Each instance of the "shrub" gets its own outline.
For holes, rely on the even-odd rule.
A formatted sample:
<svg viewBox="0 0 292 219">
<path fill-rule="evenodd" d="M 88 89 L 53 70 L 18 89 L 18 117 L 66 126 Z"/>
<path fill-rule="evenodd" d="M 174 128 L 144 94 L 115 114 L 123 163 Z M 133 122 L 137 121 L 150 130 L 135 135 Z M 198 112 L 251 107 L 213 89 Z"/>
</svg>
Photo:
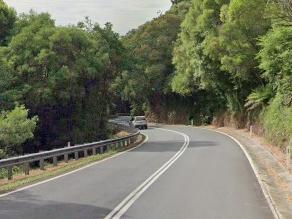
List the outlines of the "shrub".
<svg viewBox="0 0 292 219">
<path fill-rule="evenodd" d="M 292 136 L 292 107 L 287 106 L 283 105 L 283 96 L 279 93 L 272 101 L 270 105 L 263 111 L 262 116 L 262 121 L 264 126 L 265 132 L 266 137 L 273 143 L 280 146 L 283 150 L 285 146 L 286 147 L 289 141 Z"/>
</svg>

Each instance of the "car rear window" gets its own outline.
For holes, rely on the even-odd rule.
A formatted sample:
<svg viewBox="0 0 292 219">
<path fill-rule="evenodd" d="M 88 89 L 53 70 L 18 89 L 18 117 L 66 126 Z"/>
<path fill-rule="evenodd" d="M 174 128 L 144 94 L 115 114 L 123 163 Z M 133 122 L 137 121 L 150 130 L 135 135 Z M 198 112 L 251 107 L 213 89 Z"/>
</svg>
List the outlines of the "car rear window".
<svg viewBox="0 0 292 219">
<path fill-rule="evenodd" d="M 135 120 L 137 121 L 141 121 L 146 120 L 145 117 L 136 117 Z"/>
</svg>

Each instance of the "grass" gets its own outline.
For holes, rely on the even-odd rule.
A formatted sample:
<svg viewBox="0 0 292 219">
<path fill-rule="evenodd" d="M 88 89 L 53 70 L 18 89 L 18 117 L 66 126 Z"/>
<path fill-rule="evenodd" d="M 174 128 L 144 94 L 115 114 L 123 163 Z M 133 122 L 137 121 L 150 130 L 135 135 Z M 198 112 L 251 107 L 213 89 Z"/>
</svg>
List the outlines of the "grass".
<svg viewBox="0 0 292 219">
<path fill-rule="evenodd" d="M 46 170 L 43 171 L 38 169 L 34 169 L 30 171 L 30 175 L 26 176 L 22 173 L 15 175 L 14 176 L 13 180 L 9 181 L 5 179 L 0 180 L 0 194 L 6 193 L 29 185 L 49 179 L 78 169 L 101 160 L 108 158 L 114 155 L 126 150 L 134 147 L 145 140 L 145 137 L 143 136 L 141 141 L 137 141 L 137 142 L 127 147 L 122 148 L 109 151 L 105 153 L 87 157 L 85 158 L 81 158 L 77 160 L 72 159 L 68 163 L 62 162 L 58 163 L 58 166 L 55 167 L 51 164 L 46 166 Z"/>
</svg>

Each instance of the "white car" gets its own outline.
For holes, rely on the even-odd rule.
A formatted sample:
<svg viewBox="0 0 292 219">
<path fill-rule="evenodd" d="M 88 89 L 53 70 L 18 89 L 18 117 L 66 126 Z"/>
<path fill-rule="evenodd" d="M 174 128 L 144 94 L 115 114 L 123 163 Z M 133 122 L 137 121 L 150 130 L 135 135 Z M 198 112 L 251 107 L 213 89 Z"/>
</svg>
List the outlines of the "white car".
<svg viewBox="0 0 292 219">
<path fill-rule="evenodd" d="M 148 126 L 145 116 L 136 116 L 132 121 L 132 126 L 134 126 L 136 128 L 143 129 L 147 129 L 148 127 Z"/>
</svg>

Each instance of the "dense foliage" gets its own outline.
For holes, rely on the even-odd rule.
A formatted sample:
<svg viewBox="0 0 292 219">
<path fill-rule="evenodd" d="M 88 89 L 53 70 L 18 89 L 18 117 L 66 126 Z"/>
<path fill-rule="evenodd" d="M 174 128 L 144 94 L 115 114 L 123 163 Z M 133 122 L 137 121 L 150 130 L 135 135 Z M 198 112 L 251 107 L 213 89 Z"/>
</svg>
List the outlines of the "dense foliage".
<svg viewBox="0 0 292 219">
<path fill-rule="evenodd" d="M 37 122 L 37 117 L 34 117 L 28 120 L 28 110 L 25 109 L 24 106 L 16 106 L 15 109 L 10 112 L 2 112 L 0 116 L 0 159 L 8 155 L 21 154 L 24 148 L 20 147 L 27 139 L 33 138 L 33 133 L 35 129 Z"/>
<path fill-rule="evenodd" d="M 124 38 L 113 32 L 111 24 L 106 24 L 103 28 L 87 19 L 75 26 L 57 27 L 49 14 L 32 13 L 17 16 L 15 11 L 0 0 L 0 112 L 0 157 L 47 149 L 63 145 L 68 141 L 75 143 L 93 141 L 107 137 L 106 120 L 111 113 L 131 111 L 133 115 L 144 114 L 155 121 L 174 123 L 186 123 L 193 119 L 196 124 L 213 123 L 220 125 L 230 124 L 240 127 L 255 125 L 271 140 L 280 145 L 285 145 L 292 133 L 292 17 L 291 2 L 287 0 L 172 0 L 172 8 L 167 12 L 131 31 Z"/>
<path fill-rule="evenodd" d="M 9 7 L 5 4 L 3 0 L 0 0 L 0 46 L 6 43 L 8 39 L 9 39 L 12 33 L 13 26 L 16 20 L 16 13 L 14 9 Z"/>
<path fill-rule="evenodd" d="M 115 81 L 114 87 L 120 94 L 123 99 L 129 101 L 132 107 L 132 114 L 143 114 L 145 111 L 149 117 L 151 113 L 160 118 L 160 121 L 167 120 L 168 117 L 173 117 L 171 108 L 176 107 L 177 103 L 174 99 L 181 99 L 180 97 L 172 92 L 169 83 L 175 68 L 172 63 L 172 52 L 174 44 L 180 29 L 180 25 L 190 5 L 190 1 L 176 1 L 170 11 L 141 26 L 137 29 L 129 32 L 122 40 L 124 45 L 128 51 L 128 58 L 130 62 L 127 70 L 122 73 Z M 186 103 L 183 99 L 178 101 Z"/>
<path fill-rule="evenodd" d="M 277 144 L 282 145 L 290 139 L 292 126 L 291 103 L 292 96 L 291 75 L 291 24 L 292 14 L 290 1 L 282 0 L 269 1 L 265 0 L 193 0 L 191 1 L 172 1 L 173 5 L 170 11 L 132 31 L 123 40 L 125 47 L 129 49 L 129 68 L 118 77 L 114 85 L 124 100 L 131 102 L 133 114 L 144 113 L 158 121 L 167 122 L 187 122 L 191 117 L 199 124 L 213 121 L 216 125 L 233 125 L 237 127 L 247 127 L 251 124 L 255 125 L 262 132 Z"/>
<path fill-rule="evenodd" d="M 229 1 L 218 1 L 196 0 L 193 4 L 182 25 L 182 32 L 179 37 L 177 45 L 174 51 L 174 62 L 176 65 L 176 74 L 172 82 L 173 90 L 182 94 L 189 92 L 196 86 L 216 93 L 225 99 L 227 109 L 235 113 L 244 111 L 243 106 L 246 99 L 251 90 L 258 86 L 262 81 L 258 67 L 258 63 L 256 58 L 259 48 L 257 41 L 260 36 L 266 33 L 270 24 L 269 20 L 263 17 L 264 10 L 259 10 L 265 7 L 265 0 L 252 1 L 244 0 L 232 1 L 229 5 Z"/>
<path fill-rule="evenodd" d="M 173 55 L 173 61 L 176 67 L 175 75 L 172 80 L 172 89 L 182 95 L 190 94 L 195 90 L 201 89 L 217 95 L 217 100 L 225 104 L 219 109 L 215 109 L 213 116 L 217 124 L 221 125 L 231 120 L 239 128 L 251 123 L 256 123 L 263 128 L 266 135 L 277 144 L 284 145 L 292 135 L 291 110 L 292 89 L 291 62 L 291 28 L 290 23 L 291 13 L 288 1 L 282 0 L 269 1 L 265 0 L 256 0 L 252 1 L 246 0 L 193 0 L 192 5 L 182 24 L 182 31 L 179 35 Z"/>
<path fill-rule="evenodd" d="M 107 137 L 106 121 L 111 107 L 112 97 L 110 89 L 112 80 L 116 77 L 123 67 L 124 63 L 123 57 L 124 49 L 117 34 L 113 32 L 111 24 L 106 24 L 104 28 L 92 23 L 88 18 L 77 26 L 57 27 L 48 13 L 37 14 L 33 12 L 16 17 L 14 11 L 0 1 L 0 16 L 2 12 L 5 19 L 0 18 L 1 32 L 2 46 L 0 50 L 0 105 L 3 116 L 3 126 L 10 127 L 9 136 L 19 136 L 18 142 L 12 142 L 0 133 L 0 145 L 2 157 L 4 152 L 9 155 L 17 154 L 28 152 L 43 150 L 65 145 L 68 140 L 73 144 L 94 141 Z M 33 140 L 31 135 L 35 128 L 36 116 L 39 117 Z M 23 107 L 17 108 L 17 104 L 23 104 L 29 111 Z M 11 121 L 15 121 L 15 127 L 10 126 Z M 22 127 L 26 122 L 29 127 L 17 128 Z M 17 119 L 17 113 L 22 117 Z M 32 139 L 27 144 L 28 139 Z"/>
<path fill-rule="evenodd" d="M 284 145 L 288 139 L 286 137 L 291 137 L 292 133 L 292 60 L 291 62 L 292 54 L 292 27 L 290 26 L 275 25 L 273 29 L 265 36 L 261 40 L 261 44 L 262 48 L 259 54 L 259 58 L 261 61 L 260 68 L 264 71 L 262 76 L 266 79 L 267 83 L 264 89 L 269 89 L 269 93 L 270 101 L 263 110 L 262 115 L 262 120 L 267 136 L 272 141 Z"/>
</svg>

